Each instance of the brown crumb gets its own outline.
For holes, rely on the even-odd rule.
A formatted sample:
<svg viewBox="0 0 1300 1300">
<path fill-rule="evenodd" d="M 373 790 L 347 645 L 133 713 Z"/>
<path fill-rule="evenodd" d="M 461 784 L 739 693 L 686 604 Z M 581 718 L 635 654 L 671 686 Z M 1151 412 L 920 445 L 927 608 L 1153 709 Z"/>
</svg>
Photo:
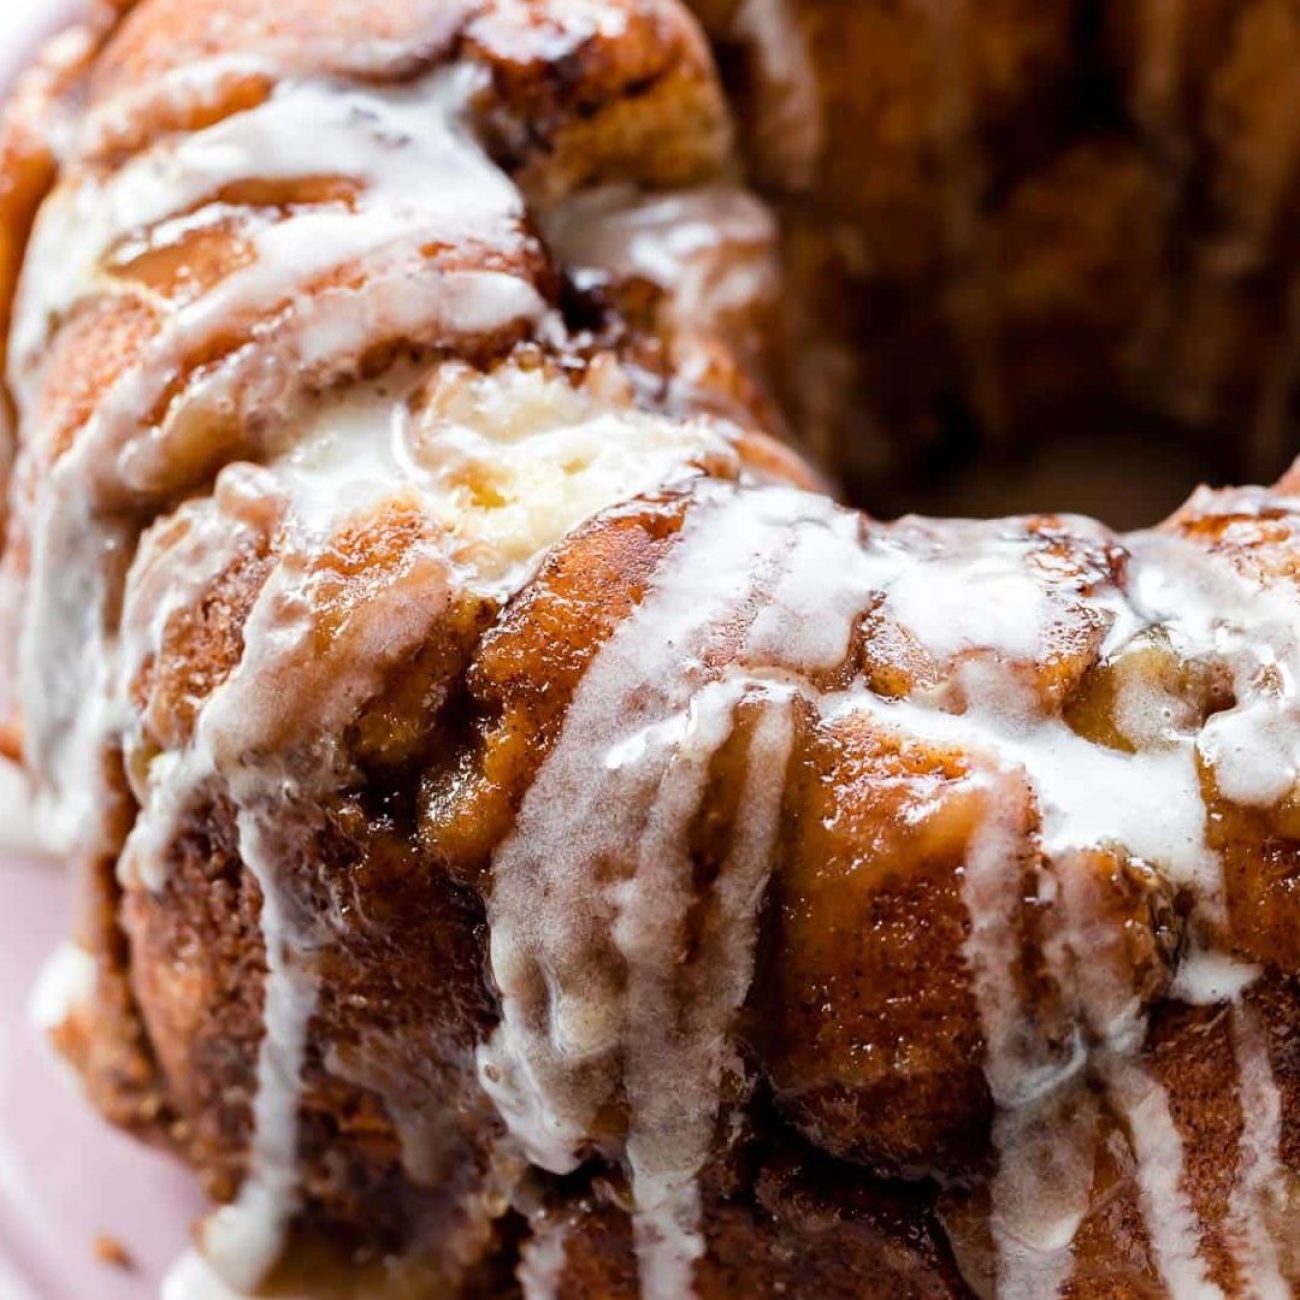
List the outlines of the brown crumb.
<svg viewBox="0 0 1300 1300">
<path fill-rule="evenodd" d="M 135 1271 L 135 1261 L 125 1246 L 116 1238 L 106 1234 L 101 1234 L 94 1240 L 93 1247 L 94 1254 L 100 1263 L 124 1271 Z"/>
</svg>

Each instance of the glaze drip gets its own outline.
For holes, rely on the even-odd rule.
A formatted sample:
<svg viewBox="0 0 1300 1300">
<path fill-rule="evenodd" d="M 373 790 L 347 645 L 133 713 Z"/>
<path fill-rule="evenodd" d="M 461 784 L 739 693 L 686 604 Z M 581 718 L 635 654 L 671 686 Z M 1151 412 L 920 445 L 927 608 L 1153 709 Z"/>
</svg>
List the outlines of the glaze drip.
<svg viewBox="0 0 1300 1300">
<path fill-rule="evenodd" d="M 644 1293 L 659 1300 L 691 1293 L 691 1265 L 703 1249 L 694 1179 L 711 1149 L 728 1025 L 748 989 L 756 910 L 769 865 L 792 738 L 790 686 L 752 682 L 709 668 L 722 628 L 739 624 L 748 647 L 792 626 L 781 600 L 792 587 L 792 568 L 858 525 L 819 499 L 773 488 L 766 493 L 712 496 L 692 516 L 654 590 L 602 649 L 584 678 L 554 749 L 528 792 L 513 836 L 495 855 L 490 916 L 493 972 L 503 996 L 503 1025 L 479 1057 L 482 1080 L 530 1158 L 552 1172 L 570 1172 L 593 1142 L 598 1114 L 623 1089 L 630 1111 L 624 1150 L 637 1202 L 636 1230 Z M 728 908 L 717 948 L 703 955 L 693 1006 L 683 1005 L 676 983 L 691 889 L 687 832 L 704 796 L 711 761 L 730 736 L 742 701 L 762 709 L 748 748 L 749 823 L 735 840 L 717 885 Z M 847 621 L 820 629 L 842 658 L 852 628 Z M 614 863 L 628 873 L 607 878 Z"/>
<path fill-rule="evenodd" d="M 458 1048 L 507 1133 L 492 1128 L 482 1218 L 505 1213 L 521 1161 L 561 1176 L 601 1162 L 626 1176 L 641 1292 L 651 1300 L 688 1300 L 710 1255 L 707 1180 L 732 1115 L 769 1064 L 762 1043 L 736 1041 L 759 984 L 754 959 L 805 812 L 796 797 L 821 747 L 864 738 L 900 761 L 885 777 L 867 766 L 854 793 L 930 780 L 915 831 L 924 843 L 949 792 L 965 817 L 954 875 L 963 992 L 973 1005 L 996 1164 L 982 1214 L 996 1262 L 983 1287 L 1011 1300 L 1068 1295 L 1104 1154 L 1123 1149 L 1155 1281 L 1179 1300 L 1229 1296 L 1192 1194 L 1176 1102 L 1147 1050 L 1157 1002 L 1226 1009 L 1242 1119 L 1223 1248 L 1240 1293 L 1271 1299 L 1290 1293 L 1275 1217 L 1290 1188 L 1282 1154 L 1282 1091 L 1255 985 L 1275 977 L 1269 940 L 1241 928 L 1241 841 L 1294 836 L 1300 767 L 1300 612 L 1292 556 L 1300 505 L 1281 489 L 1201 493 L 1165 528 L 1121 537 L 1083 518 L 876 523 L 803 489 L 805 471 L 705 399 L 724 343 L 779 298 L 770 214 L 727 179 L 651 192 L 603 178 L 534 212 L 479 140 L 481 102 L 507 80 L 468 60 L 382 85 L 383 42 L 331 75 L 299 71 L 287 48 L 268 60 L 216 59 L 96 110 L 59 142 L 63 171 L 34 228 L 12 333 L 9 375 L 22 427 L 20 525 L 3 574 L 27 758 L 47 821 L 82 860 L 114 859 L 125 894 L 164 900 L 190 820 L 226 817 L 260 938 L 261 1017 L 245 1178 L 172 1285 L 251 1291 L 273 1270 L 307 1202 L 301 1162 L 304 1064 L 319 1043 L 324 959 L 351 920 L 319 907 L 320 840 L 369 778 L 357 734 L 368 710 L 445 648 L 462 656 L 410 706 L 425 744 L 450 693 L 467 715 L 432 760 L 417 744 L 411 859 L 425 870 L 447 768 L 471 785 L 490 715 L 485 658 L 584 541 L 613 566 L 609 530 L 644 513 L 676 522 L 645 569 L 608 578 L 628 609 L 595 645 L 489 842 L 454 860 L 457 888 L 481 890 L 500 1023 Z M 950 307 L 979 404 L 996 424 L 998 368 L 989 354 L 976 74 L 962 45 L 967 8 L 917 5 L 946 94 L 932 119 L 944 250 L 965 279 Z M 811 64 L 820 32 L 785 4 L 746 0 L 733 22 L 782 96 L 768 131 L 797 191 L 824 167 L 825 104 Z M 1154 4 L 1141 110 L 1154 129 L 1176 129 L 1181 6 Z M 69 413 L 60 377 L 87 318 L 124 311 L 140 330 L 91 376 L 95 401 Z M 265 91 L 193 131 L 131 137 L 132 118 L 161 93 L 198 112 L 249 76 Z M 519 1280 L 535 1300 L 563 1293 L 570 1228 L 551 1225 L 525 1248 Z M 211 609 L 223 641 L 192 677 L 186 620 Z M 649 286 L 653 325 L 644 339 L 597 296 L 633 301 Z M 629 14 L 594 4 L 578 44 L 631 31 Z M 1108 889 L 1140 897 L 1119 927 L 1136 956 L 1107 931 Z M 62 963 L 80 1005 L 96 994 L 81 949 Z M 592 318 L 575 336 L 554 302 L 573 289 Z M 866 829 L 855 869 L 866 882 L 880 846 Z M 586 631 L 584 597 L 561 593 L 565 619 Z M 489 686 L 507 696 L 527 674 L 518 664 Z"/>
<path fill-rule="evenodd" d="M 750 701 L 776 739 L 768 760 L 750 771 L 771 790 L 782 785 L 801 710 L 818 726 L 864 717 L 883 731 L 971 756 L 970 788 L 981 809 L 962 875 L 970 926 L 966 954 L 983 1026 L 1001 1167 L 991 1186 L 1001 1294 L 1035 1298 L 1059 1294 L 1073 1275 L 1072 1238 L 1091 1201 L 1097 1108 L 1084 1080 L 1095 1076 L 1132 1133 L 1144 1211 L 1159 1271 L 1174 1295 L 1219 1295 L 1197 1253 L 1197 1218 L 1182 1190 L 1181 1141 L 1160 1082 L 1138 1062 L 1146 1031 L 1135 991 L 1091 957 L 1076 855 L 1121 845 L 1195 900 L 1196 933 L 1219 933 L 1225 923 L 1221 859 L 1206 837 L 1212 773 L 1223 767 L 1241 804 L 1273 804 L 1294 783 L 1278 779 L 1273 755 L 1297 753 L 1300 728 L 1290 696 L 1260 686 L 1259 664 L 1295 664 L 1295 594 L 1259 583 L 1238 565 L 1164 532 L 1109 539 L 1084 520 L 1058 524 L 1072 547 L 1104 546 L 1111 568 L 1086 577 L 1053 555 L 1025 523 L 861 526 L 797 493 L 747 489 L 703 496 L 645 598 L 598 654 L 525 801 L 512 837 L 495 856 L 491 913 L 493 970 L 504 998 L 502 1026 L 480 1057 L 483 1082 L 532 1161 L 566 1173 L 595 1151 L 624 1158 L 633 1179 L 643 1291 L 652 1296 L 686 1295 L 701 1244 L 698 1201 L 684 1191 L 705 1160 L 717 1111 L 716 1065 L 656 1029 L 692 1012 L 665 994 L 682 953 L 683 886 L 690 878 L 689 834 L 710 761 L 737 733 L 737 706 Z M 1053 663 L 1062 627 L 1083 628 L 1090 662 L 1122 665 L 1155 635 L 1191 662 L 1216 663 L 1236 681 L 1238 703 L 1181 732 L 1160 700 L 1129 700 L 1119 712 L 1135 733 L 1160 736 L 1149 748 L 1113 747 L 1083 736 L 1028 685 L 1023 665 Z M 1078 934 L 1052 957 L 1062 988 L 1076 987 L 1079 1004 L 1054 1030 L 1038 1028 L 1020 985 L 1025 889 L 1056 905 Z M 887 697 L 859 679 L 847 689 L 816 689 L 816 673 L 843 664 L 861 627 L 920 648 L 942 675 Z M 717 1041 L 749 982 L 752 919 L 711 958 L 739 973 L 709 1032 Z M 762 830 L 742 892 L 749 918 L 777 832 Z M 1228 748 L 1220 738 L 1243 708 L 1268 748 Z M 1238 1265 L 1265 1290 L 1275 1269 L 1257 1242 L 1244 1243 Z M 1238 996 L 1253 976 L 1210 977 L 1200 956 L 1203 997 Z M 602 1129 L 601 1116 L 621 1093 L 628 1104 L 628 1135 Z M 745 803 L 761 828 L 781 805 L 751 794 Z M 1267 1091 L 1266 1074 L 1254 1061 L 1255 1087 Z M 1048 868 L 1063 872 L 1063 886 L 1049 886 Z"/>
</svg>

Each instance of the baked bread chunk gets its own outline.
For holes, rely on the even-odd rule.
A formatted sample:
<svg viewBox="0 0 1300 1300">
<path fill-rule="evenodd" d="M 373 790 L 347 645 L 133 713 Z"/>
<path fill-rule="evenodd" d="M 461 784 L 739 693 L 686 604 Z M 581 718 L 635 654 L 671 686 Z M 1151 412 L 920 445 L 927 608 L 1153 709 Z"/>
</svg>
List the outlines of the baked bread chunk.
<svg viewBox="0 0 1300 1300">
<path fill-rule="evenodd" d="M 727 103 L 704 33 L 677 0 L 142 1 L 63 36 L 17 91 L 2 136 L 8 382 L 18 440 L 3 570 L 8 725 L 81 888 L 78 929 L 48 978 L 65 999 L 53 1036 L 106 1116 L 189 1161 L 217 1203 L 170 1294 L 289 1292 L 406 1300 L 450 1297 L 1125 1300 L 1288 1296 L 1296 1279 L 1300 802 L 1300 476 L 1268 488 L 1202 489 L 1165 525 L 1125 536 L 1078 516 L 885 523 L 838 504 L 796 451 L 776 397 L 793 356 L 783 274 L 799 275 L 798 234 L 744 188 Z M 1070 6 L 1006 7 L 970 51 L 1006 73 L 1007 121 L 1024 77 L 1050 82 Z"/>
</svg>

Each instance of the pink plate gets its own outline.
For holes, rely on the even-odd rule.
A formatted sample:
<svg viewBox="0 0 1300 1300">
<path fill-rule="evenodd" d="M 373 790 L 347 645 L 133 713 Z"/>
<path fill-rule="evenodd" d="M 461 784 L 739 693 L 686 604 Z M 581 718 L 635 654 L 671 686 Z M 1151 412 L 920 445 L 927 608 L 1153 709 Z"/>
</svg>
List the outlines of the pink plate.
<svg viewBox="0 0 1300 1300">
<path fill-rule="evenodd" d="M 65 934 L 70 906 L 68 882 L 60 870 L 50 864 L 0 851 L 0 1300 L 156 1300 L 162 1275 L 187 1246 L 189 1227 L 203 1208 L 192 1180 L 171 1161 L 110 1130 L 96 1116 L 28 1021 L 27 1002 L 41 963 Z M 134 1262 L 129 1271 L 103 1263 L 96 1257 L 95 1242 L 103 1235 L 121 1244 Z"/>
</svg>

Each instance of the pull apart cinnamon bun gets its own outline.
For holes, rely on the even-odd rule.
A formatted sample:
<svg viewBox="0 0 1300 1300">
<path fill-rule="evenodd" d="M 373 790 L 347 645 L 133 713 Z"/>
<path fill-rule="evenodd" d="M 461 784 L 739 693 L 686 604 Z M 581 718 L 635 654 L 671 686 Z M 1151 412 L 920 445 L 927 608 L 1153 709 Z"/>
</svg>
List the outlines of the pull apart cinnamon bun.
<svg viewBox="0 0 1300 1300">
<path fill-rule="evenodd" d="M 882 523 L 835 503 L 795 452 L 773 397 L 787 340 L 776 221 L 740 184 L 726 104 L 706 40 L 677 0 L 143 1 L 65 36 L 16 92 L 1 140 L 9 386 L 19 441 L 3 565 L 9 719 L 38 792 L 40 818 L 77 870 L 81 915 L 49 978 L 66 996 L 53 1036 L 103 1114 L 191 1163 L 216 1204 L 169 1293 L 560 1300 L 1283 1298 L 1300 1275 L 1298 973 L 1300 962 L 1300 476 L 1269 487 L 1200 492 L 1164 526 L 1124 536 L 1078 516 Z"/>
</svg>

